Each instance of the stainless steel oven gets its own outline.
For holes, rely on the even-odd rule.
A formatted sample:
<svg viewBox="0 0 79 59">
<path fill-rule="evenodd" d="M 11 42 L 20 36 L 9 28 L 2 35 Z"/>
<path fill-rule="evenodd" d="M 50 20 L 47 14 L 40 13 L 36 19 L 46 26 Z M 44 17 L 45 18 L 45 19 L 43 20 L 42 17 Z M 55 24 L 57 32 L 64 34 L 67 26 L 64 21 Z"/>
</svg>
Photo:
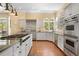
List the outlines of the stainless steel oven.
<svg viewBox="0 0 79 59">
<path fill-rule="evenodd" d="M 66 19 L 65 22 L 65 29 L 64 27 L 65 31 L 65 34 L 75 35 L 78 36 L 79 26 L 79 21 L 78 23 L 79 19 L 79 15 L 75 15 L 71 17 Z"/>
<path fill-rule="evenodd" d="M 79 51 L 78 51 L 79 50 L 79 14 L 75 15 L 71 17 L 69 17 L 69 18 L 65 19 L 64 34 L 65 34 L 65 40 L 64 40 L 64 49 L 67 50 L 67 51 L 65 51 L 68 54 L 69 53 L 69 56 L 70 54 L 73 54 L 73 55 L 79 55 Z M 68 51 L 68 52 L 67 52 Z M 69 52 L 70 52 L 70 53 Z"/>
<path fill-rule="evenodd" d="M 73 36 L 73 37 L 68 36 L 70 37 L 66 36 L 65 36 L 64 47 L 66 49 L 70 52 L 74 54 L 74 55 L 78 55 L 79 54 L 78 50 L 79 52 L 79 42 L 78 37 Z"/>
</svg>

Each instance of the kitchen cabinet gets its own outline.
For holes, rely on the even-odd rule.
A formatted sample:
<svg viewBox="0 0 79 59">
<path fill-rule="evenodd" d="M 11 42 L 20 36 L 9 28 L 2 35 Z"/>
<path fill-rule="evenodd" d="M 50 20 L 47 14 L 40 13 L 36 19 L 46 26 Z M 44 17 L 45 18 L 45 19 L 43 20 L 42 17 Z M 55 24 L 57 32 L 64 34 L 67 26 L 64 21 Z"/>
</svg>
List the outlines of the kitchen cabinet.
<svg viewBox="0 0 79 59">
<path fill-rule="evenodd" d="M 79 7 L 78 9 L 79 4 L 77 3 L 71 3 L 73 4 L 69 4 L 65 10 L 64 13 L 64 17 L 69 17 L 76 14 L 79 14 Z"/>
<path fill-rule="evenodd" d="M 20 48 L 21 50 L 20 42 L 16 43 L 13 47 L 13 54 L 14 56 L 18 56 L 21 55 L 21 51 Z"/>
<path fill-rule="evenodd" d="M 26 40 L 27 41 L 22 42 L 21 46 L 20 43 L 18 43 L 15 45 L 14 46 L 14 56 L 27 56 L 28 55 L 30 50 L 32 46 L 32 34 L 29 34 L 31 35 L 25 36 L 22 38 L 23 40 L 26 39 Z M 27 36 L 31 36 L 27 39 L 25 38 L 29 37 Z"/>
<path fill-rule="evenodd" d="M 24 19 L 19 19 L 18 23 L 19 23 L 20 32 L 23 33 L 27 32 L 26 31 L 26 20 Z"/>
<path fill-rule="evenodd" d="M 17 42 L 11 46 L 7 47 L 5 50 L 0 53 L 0 56 L 27 56 L 28 55 L 30 50 L 32 46 L 32 34 L 28 34 L 30 35 L 27 35 L 20 39 L 25 40 L 21 42 L 23 43 L 21 45 L 20 42 Z"/>
<path fill-rule="evenodd" d="M 19 56 L 25 56 L 27 52 L 26 50 L 26 46 L 25 42 L 23 43 L 22 44 L 19 52 Z"/>
<path fill-rule="evenodd" d="M 36 24 L 37 20 L 32 20 L 26 19 L 26 32 L 32 34 L 33 34 L 33 39 L 36 39 Z"/>
<path fill-rule="evenodd" d="M 53 41 L 53 32 L 37 32 L 36 35 L 37 33 L 36 38 L 36 40 L 44 40 Z"/>
<path fill-rule="evenodd" d="M 28 55 L 30 50 L 32 46 L 32 44 L 31 40 L 28 40 L 25 45 L 26 48 L 25 49 L 26 55 Z M 29 37 L 29 39 L 30 39 L 30 38 Z"/>
<path fill-rule="evenodd" d="M 0 56 L 13 56 L 13 46 L 9 48 L 0 53 Z"/>
<path fill-rule="evenodd" d="M 47 40 L 45 39 L 46 35 L 44 32 L 43 32 L 37 32 L 36 35 L 36 39 L 39 40 Z"/>
<path fill-rule="evenodd" d="M 79 7 L 78 9 L 79 3 L 70 4 L 72 5 L 72 14 L 75 14 L 73 15 L 78 14 L 79 14 Z"/>
<path fill-rule="evenodd" d="M 53 41 L 57 46 L 58 42 L 58 34 L 54 33 L 53 40 Z"/>
<path fill-rule="evenodd" d="M 30 50 L 32 46 L 32 34 L 29 35 L 31 36 L 27 39 L 25 40 L 27 41 L 23 42 L 24 43 L 20 46 L 23 48 L 21 48 L 22 52 L 22 55 L 28 55 Z M 24 51 L 23 52 L 23 50 L 24 50 Z"/>
<path fill-rule="evenodd" d="M 63 52 L 64 48 L 64 36 L 60 35 L 58 35 L 58 46 Z"/>
<path fill-rule="evenodd" d="M 72 5 L 70 5 L 72 4 L 68 5 L 64 12 L 64 17 L 68 17 L 72 15 Z"/>
</svg>

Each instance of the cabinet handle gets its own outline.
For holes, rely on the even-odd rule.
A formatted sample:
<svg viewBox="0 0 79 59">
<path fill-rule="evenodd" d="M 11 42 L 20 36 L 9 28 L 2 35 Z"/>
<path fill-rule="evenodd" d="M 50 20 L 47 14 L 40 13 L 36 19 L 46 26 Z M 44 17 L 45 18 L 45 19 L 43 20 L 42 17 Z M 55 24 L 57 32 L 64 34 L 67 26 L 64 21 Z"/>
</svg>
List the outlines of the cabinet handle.
<svg viewBox="0 0 79 59">
<path fill-rule="evenodd" d="M 26 45 L 27 47 L 27 44 Z"/>
<path fill-rule="evenodd" d="M 19 46 L 16 47 L 19 48 Z"/>
<path fill-rule="evenodd" d="M 21 53 L 21 51 L 18 52 Z"/>
<path fill-rule="evenodd" d="M 78 40 L 77 41 L 78 43 Z"/>
</svg>

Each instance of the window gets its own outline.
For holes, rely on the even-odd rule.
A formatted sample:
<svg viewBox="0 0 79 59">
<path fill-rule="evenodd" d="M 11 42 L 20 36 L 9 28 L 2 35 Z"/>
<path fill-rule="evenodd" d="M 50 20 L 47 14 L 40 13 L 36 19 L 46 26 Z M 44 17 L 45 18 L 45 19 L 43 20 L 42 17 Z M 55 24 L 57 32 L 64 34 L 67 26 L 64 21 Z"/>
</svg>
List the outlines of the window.
<svg viewBox="0 0 79 59">
<path fill-rule="evenodd" d="M 49 32 L 53 31 L 53 23 L 54 25 L 53 20 L 44 20 L 44 27 L 45 31 L 51 31 Z"/>
<path fill-rule="evenodd" d="M 9 34 L 9 30 L 7 29 L 9 29 L 8 24 L 8 18 L 0 18 L 0 37 L 7 36 Z M 0 45 L 6 45 L 7 44 L 9 40 L 6 40 L 0 39 Z"/>
</svg>

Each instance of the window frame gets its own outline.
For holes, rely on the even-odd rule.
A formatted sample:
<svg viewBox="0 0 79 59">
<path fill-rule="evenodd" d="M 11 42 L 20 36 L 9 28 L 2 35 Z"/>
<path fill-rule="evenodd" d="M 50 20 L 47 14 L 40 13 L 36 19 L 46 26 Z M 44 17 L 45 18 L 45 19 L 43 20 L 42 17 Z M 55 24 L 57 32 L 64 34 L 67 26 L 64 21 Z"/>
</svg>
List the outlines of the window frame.
<svg viewBox="0 0 79 59">
<path fill-rule="evenodd" d="M 52 32 L 54 29 L 49 28 L 51 27 L 50 24 L 52 22 L 54 24 L 53 18 L 52 20 L 46 19 L 48 20 L 44 20 L 43 23 L 44 30 L 48 32 Z M 49 23 L 48 24 L 48 30 L 45 29 L 45 22 Z M 54 25 L 53 26 L 54 28 Z"/>
</svg>

